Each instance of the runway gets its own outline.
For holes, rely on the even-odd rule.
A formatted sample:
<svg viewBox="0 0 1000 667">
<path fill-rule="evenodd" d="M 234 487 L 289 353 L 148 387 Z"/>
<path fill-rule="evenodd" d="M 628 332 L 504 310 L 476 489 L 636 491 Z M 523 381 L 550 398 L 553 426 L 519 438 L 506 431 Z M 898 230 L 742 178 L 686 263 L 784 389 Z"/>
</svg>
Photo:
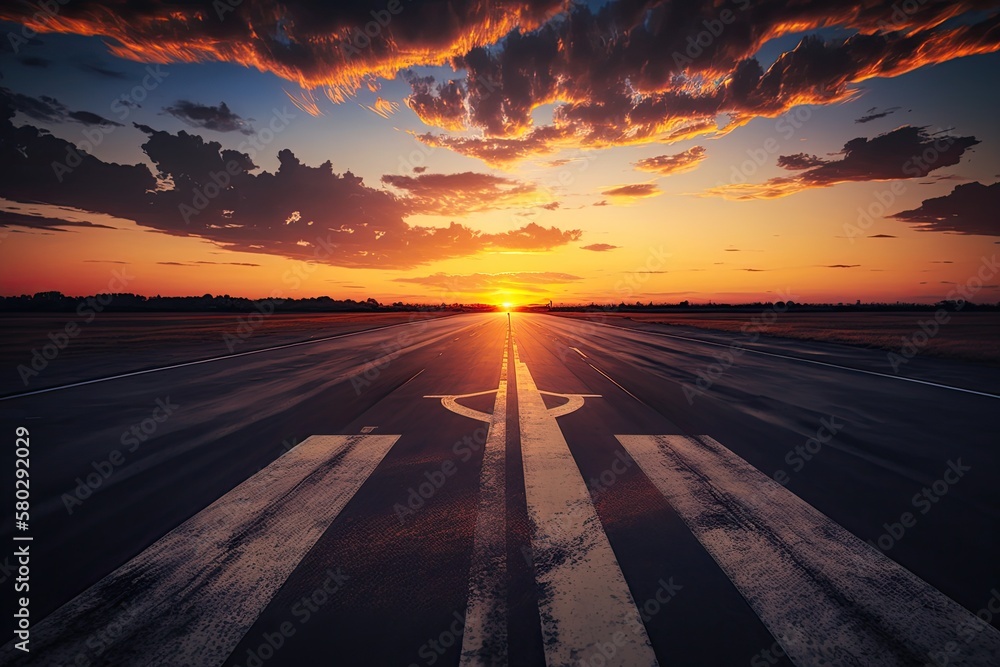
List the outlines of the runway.
<svg viewBox="0 0 1000 667">
<path fill-rule="evenodd" d="M 260 665 L 983 665 L 1000 663 L 1000 463 L 994 414 L 1000 404 L 1000 371 L 950 362 L 918 359 L 896 378 L 880 353 L 863 349 L 681 329 L 625 328 L 540 314 L 493 313 L 457 316 L 103 380 L 0 400 L 4 422 L 32 430 L 33 652 L 25 658 L 6 644 L 0 653 L 3 664 Z"/>
</svg>

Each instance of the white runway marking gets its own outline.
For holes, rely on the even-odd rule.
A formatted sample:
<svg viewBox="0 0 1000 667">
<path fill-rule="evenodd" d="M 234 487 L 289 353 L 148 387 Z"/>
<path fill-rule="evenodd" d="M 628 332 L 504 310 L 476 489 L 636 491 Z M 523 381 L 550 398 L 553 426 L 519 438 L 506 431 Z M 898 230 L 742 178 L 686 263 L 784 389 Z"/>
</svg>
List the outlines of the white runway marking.
<svg viewBox="0 0 1000 667">
<path fill-rule="evenodd" d="M 460 663 L 463 667 L 480 666 L 503 667 L 507 666 L 506 505 L 505 487 L 508 350 L 509 330 L 505 338 L 499 382 L 485 446 L 480 479 L 480 490 L 469 579 L 469 592 Z"/>
<path fill-rule="evenodd" d="M 569 347 L 569 349 L 573 350 L 579 354 L 582 358 L 586 359 L 588 358 L 586 354 L 582 352 L 579 348 L 575 347 Z"/>
<path fill-rule="evenodd" d="M 40 664 L 80 665 L 79 655 L 101 664 L 186 665 L 211 666 L 223 663 L 280 587 L 345 506 L 398 439 L 398 435 L 311 436 L 149 547 L 143 552 L 50 615 L 33 630 L 32 657 Z M 97 637 L 103 637 L 99 659 L 89 644 Z"/>
<path fill-rule="evenodd" d="M 621 443 L 741 592 L 796 665 L 868 665 L 892 666 L 942 664 L 930 656 L 947 655 L 948 666 L 1000 665 L 1000 633 L 927 583 L 865 543 L 710 437 L 671 436 L 616 436 Z M 962 627 L 976 631 L 959 635 Z"/>
<path fill-rule="evenodd" d="M 519 358 L 515 342 L 514 356 L 522 454 L 528 512 L 532 527 L 532 547 L 546 664 L 551 667 L 605 664 L 636 666 L 657 665 L 657 661 L 632 596 L 593 504 L 588 490 L 556 420 L 547 409 L 527 367 Z M 616 649 L 610 661 L 601 650 L 609 645 Z"/>
</svg>

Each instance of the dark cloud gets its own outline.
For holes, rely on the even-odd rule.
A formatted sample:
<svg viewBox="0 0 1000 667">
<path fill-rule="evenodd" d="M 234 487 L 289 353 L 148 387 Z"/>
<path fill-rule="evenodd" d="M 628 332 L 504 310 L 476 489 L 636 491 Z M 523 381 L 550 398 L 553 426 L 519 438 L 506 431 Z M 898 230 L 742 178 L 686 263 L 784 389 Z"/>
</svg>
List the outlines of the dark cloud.
<svg viewBox="0 0 1000 667">
<path fill-rule="evenodd" d="M 582 249 L 591 251 L 600 252 L 604 252 L 620 248 L 621 247 L 605 243 L 598 243 L 592 244 L 586 246 L 582 246 Z"/>
<path fill-rule="evenodd" d="M 869 235 L 868 239 L 869 238 L 897 238 L 897 237 L 893 235 L 883 234 L 877 234 L 873 235 Z"/>
<path fill-rule="evenodd" d="M 311 260 L 339 266 L 404 269 L 439 260 L 501 250 L 544 251 L 579 240 L 581 232 L 529 224 L 509 231 L 494 233 L 481 232 L 453 222 L 445 228 L 408 225 L 403 218 L 410 213 L 410 204 L 384 190 L 369 188 L 353 173 L 336 174 L 328 161 L 314 168 L 303 164 L 288 149 L 278 152 L 279 168 L 274 172 L 253 173 L 258 169 L 249 156 L 183 131 L 172 134 L 141 125 L 135 126 L 148 136 L 142 148 L 156 169 L 155 175 L 144 165 L 109 164 L 76 149 L 72 144 L 29 125 L 15 127 L 11 122 L 15 109 L 10 97 L 0 97 L 0 164 L 4 164 L 5 176 L 0 182 L 0 197 L 15 201 L 70 207 L 131 220 L 144 227 L 167 234 L 202 238 L 226 249 Z M 0 211 L 0 224 L 54 228 L 80 223 L 35 218 L 13 211 Z M 66 165 L 68 156 L 73 158 L 71 169 L 53 169 L 53 165 Z M 158 181 L 171 183 L 173 188 L 157 189 Z"/>
<path fill-rule="evenodd" d="M 753 199 L 782 197 L 810 188 L 826 187 L 845 182 L 893 180 L 923 177 L 934 170 L 954 165 L 960 161 L 966 150 L 981 142 L 972 136 L 959 137 L 944 133 L 930 134 L 925 127 L 904 126 L 871 139 L 860 137 L 847 142 L 836 160 L 804 155 L 780 156 L 777 161 L 780 166 L 802 172 L 794 176 L 773 178 L 761 184 L 733 184 L 710 189 L 708 193 L 734 199 Z"/>
<path fill-rule="evenodd" d="M 854 268 L 858 268 L 862 265 L 834 264 L 832 265 L 826 265 L 821 268 L 847 269 Z"/>
<path fill-rule="evenodd" d="M 875 107 L 870 108 L 863 116 L 855 120 L 856 123 L 862 124 L 886 117 L 896 112 L 902 108 L 897 106 L 896 107 L 892 107 L 882 110 L 880 110 Z"/>
<path fill-rule="evenodd" d="M 174 105 L 164 108 L 164 111 L 192 127 L 201 128 L 221 132 L 239 132 L 245 135 L 252 135 L 254 131 L 250 123 L 231 111 L 223 101 L 217 106 L 204 105 L 186 100 L 179 100 Z"/>
<path fill-rule="evenodd" d="M 27 56 L 18 59 L 18 61 L 24 66 L 36 68 L 47 68 L 52 64 L 51 60 L 42 57 L 32 56 Z"/>
<path fill-rule="evenodd" d="M 695 169 L 706 156 L 706 149 L 701 146 L 696 146 L 681 153 L 670 155 L 663 155 L 642 159 L 632 164 L 636 169 L 655 173 L 662 176 L 686 172 Z"/>
<path fill-rule="evenodd" d="M 406 193 L 402 201 L 408 204 L 412 212 L 449 216 L 457 216 L 488 210 L 537 206 L 559 205 L 533 185 L 510 178 L 471 172 L 452 174 L 421 174 L 416 176 L 386 175 L 381 178 L 382 182 Z"/>
<path fill-rule="evenodd" d="M 794 171 L 813 168 L 826 164 L 827 160 L 822 159 L 817 156 L 802 153 L 786 156 L 779 156 L 776 164 L 780 167 Z"/>
<path fill-rule="evenodd" d="M 98 75 L 107 78 L 121 80 L 127 79 L 128 77 L 126 73 L 121 71 L 112 69 L 96 63 L 81 63 L 77 65 L 80 70 Z"/>
<path fill-rule="evenodd" d="M 73 121 L 86 125 L 101 125 L 123 127 L 121 123 L 109 120 L 91 112 L 85 111 L 72 111 L 67 114 L 67 118 Z"/>
<path fill-rule="evenodd" d="M 48 123 L 76 122 L 86 125 L 121 126 L 121 124 L 107 119 L 88 111 L 72 111 L 56 99 L 50 96 L 33 97 L 4 88 L 0 87 L 0 104 L 14 112 L 19 112 L 35 120 Z"/>
<path fill-rule="evenodd" d="M 975 235 L 1000 236 L 1000 218 L 996 215 L 1000 207 L 1000 182 L 985 186 L 977 181 L 956 186 L 949 195 L 925 200 L 915 209 L 900 212 L 888 217 L 910 223 L 919 231 L 933 231 Z"/>
<path fill-rule="evenodd" d="M 38 215 L 33 215 L 5 209 L 0 209 L 0 227 L 6 228 L 14 225 L 31 229 L 64 232 L 73 231 L 65 228 L 79 227 L 83 228 L 116 229 L 110 226 L 82 220 L 68 220 Z"/>
</svg>

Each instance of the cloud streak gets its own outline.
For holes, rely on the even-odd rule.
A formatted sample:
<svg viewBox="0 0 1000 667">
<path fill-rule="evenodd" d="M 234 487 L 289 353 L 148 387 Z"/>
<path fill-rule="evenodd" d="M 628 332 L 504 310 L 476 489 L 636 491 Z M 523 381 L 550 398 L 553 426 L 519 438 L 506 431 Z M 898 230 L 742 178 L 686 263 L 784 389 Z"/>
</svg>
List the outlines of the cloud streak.
<svg viewBox="0 0 1000 667">
<path fill-rule="evenodd" d="M 637 170 L 651 172 L 663 176 L 682 173 L 694 170 L 706 156 L 706 149 L 701 146 L 696 146 L 681 153 L 670 155 L 663 155 L 642 159 L 632 164 Z"/>
</svg>

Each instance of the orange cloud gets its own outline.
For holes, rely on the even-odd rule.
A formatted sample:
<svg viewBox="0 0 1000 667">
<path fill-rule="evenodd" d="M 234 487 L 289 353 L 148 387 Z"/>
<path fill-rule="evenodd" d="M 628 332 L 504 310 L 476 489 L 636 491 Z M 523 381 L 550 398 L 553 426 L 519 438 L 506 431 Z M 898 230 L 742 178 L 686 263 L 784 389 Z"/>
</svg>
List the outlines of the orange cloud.
<svg viewBox="0 0 1000 667">
<path fill-rule="evenodd" d="M 534 185 L 513 179 L 480 173 L 464 172 L 453 174 L 433 174 L 423 173 L 416 176 L 386 175 L 381 178 L 382 182 L 408 194 L 401 200 L 407 204 L 412 212 L 448 216 L 459 216 L 482 211 L 513 208 L 542 207 L 553 208 L 557 203 Z"/>
<path fill-rule="evenodd" d="M 632 164 L 638 170 L 650 172 L 663 176 L 687 172 L 695 169 L 706 156 L 705 147 L 696 146 L 681 153 L 670 155 L 663 155 L 642 159 Z"/>
<path fill-rule="evenodd" d="M 616 203 L 622 204 L 641 199 L 657 196 L 663 194 L 656 185 L 652 183 L 639 183 L 637 184 L 632 184 L 617 186 L 601 192 L 602 195 L 609 197 Z"/>
</svg>

